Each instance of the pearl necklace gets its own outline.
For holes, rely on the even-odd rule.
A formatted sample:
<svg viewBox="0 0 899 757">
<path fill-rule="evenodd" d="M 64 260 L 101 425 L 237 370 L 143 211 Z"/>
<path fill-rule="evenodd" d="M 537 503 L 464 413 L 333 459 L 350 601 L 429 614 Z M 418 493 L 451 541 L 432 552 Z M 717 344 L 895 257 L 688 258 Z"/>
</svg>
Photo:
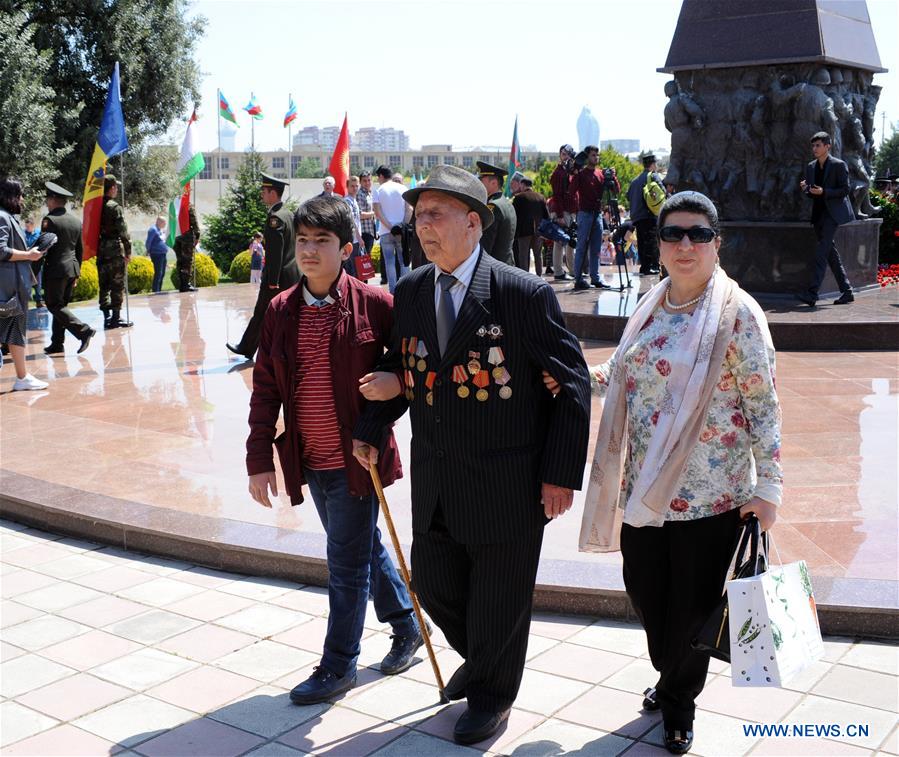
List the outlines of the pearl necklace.
<svg viewBox="0 0 899 757">
<path fill-rule="evenodd" d="M 684 310 L 698 303 L 703 297 L 706 291 L 704 291 L 698 296 L 680 305 L 675 305 L 671 302 L 670 297 L 671 284 L 669 283 L 665 293 L 665 298 L 664 298 L 666 307 L 676 311 Z"/>
</svg>

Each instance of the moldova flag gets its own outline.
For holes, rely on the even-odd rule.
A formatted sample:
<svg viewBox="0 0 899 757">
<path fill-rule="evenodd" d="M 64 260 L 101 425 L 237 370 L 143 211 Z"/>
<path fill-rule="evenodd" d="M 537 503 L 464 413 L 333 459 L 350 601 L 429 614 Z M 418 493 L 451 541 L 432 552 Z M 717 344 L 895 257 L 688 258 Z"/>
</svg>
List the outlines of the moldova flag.
<svg viewBox="0 0 899 757">
<path fill-rule="evenodd" d="M 283 126 L 286 127 L 295 120 L 297 119 L 297 111 L 296 106 L 290 95 L 289 98 L 289 106 L 287 111 L 284 117 Z"/>
<path fill-rule="evenodd" d="M 347 117 L 345 113 L 345 117 L 333 155 L 329 165 L 328 173 L 335 179 L 335 193 L 344 196 L 346 195 L 346 183 L 350 173 L 350 163 L 349 150 L 350 142 L 349 138 Z"/>
<path fill-rule="evenodd" d="M 244 108 L 245 111 L 255 119 L 261 120 L 263 117 L 261 106 L 259 106 L 255 99 L 255 95 L 251 93 L 251 97 L 249 103 Z"/>
<path fill-rule="evenodd" d="M 119 65 L 116 61 L 109 86 L 98 137 L 93 154 L 83 196 L 83 225 L 82 229 L 83 261 L 96 255 L 98 246 L 107 162 L 113 157 L 128 149 L 129 145 L 126 134 L 121 104 Z"/>
<path fill-rule="evenodd" d="M 228 102 L 222 92 L 218 89 L 218 101 L 219 99 L 218 108 L 219 116 L 224 119 L 233 123 L 239 127 L 236 117 Z"/>
<path fill-rule="evenodd" d="M 508 167 L 508 174 L 504 194 L 508 197 L 512 195 L 511 186 L 511 177 L 515 172 L 521 168 L 521 153 L 517 128 L 517 115 L 516 115 Z"/>
</svg>

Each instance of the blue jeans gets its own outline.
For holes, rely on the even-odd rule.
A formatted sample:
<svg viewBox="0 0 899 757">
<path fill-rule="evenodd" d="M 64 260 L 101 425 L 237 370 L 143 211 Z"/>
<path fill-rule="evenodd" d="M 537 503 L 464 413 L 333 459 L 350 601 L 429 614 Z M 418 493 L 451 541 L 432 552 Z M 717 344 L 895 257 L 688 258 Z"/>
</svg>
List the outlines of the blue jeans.
<svg viewBox="0 0 899 757">
<path fill-rule="evenodd" d="M 418 627 L 410 597 L 383 544 L 377 524 L 379 506 L 377 496 L 354 497 L 348 493 L 346 470 L 303 470 L 312 497 L 327 535 L 327 563 L 329 571 L 329 617 L 321 665 L 339 676 L 352 675 L 356 668 L 368 597 L 372 595 L 377 619 L 383 623 L 390 623 L 395 634 L 405 636 L 418 634 Z"/>
<path fill-rule="evenodd" d="M 589 273 L 591 282 L 599 281 L 599 252 L 602 241 L 603 219 L 599 212 L 578 211 L 576 218 L 577 228 L 577 242 L 573 274 L 577 280 L 583 280 L 584 257 L 588 254 L 587 245 L 589 237 Z"/>
<path fill-rule="evenodd" d="M 380 235 L 381 254 L 384 260 L 387 275 L 389 292 L 393 293 L 395 289 L 398 278 L 396 264 L 397 256 L 399 256 L 400 271 L 399 276 L 405 275 L 409 272 L 409 268 L 404 264 L 401 247 L 387 229 L 387 232 Z"/>
<path fill-rule="evenodd" d="M 151 253 L 150 256 L 154 269 L 154 273 L 152 287 L 152 292 L 160 292 L 162 289 L 166 265 L 166 253 Z"/>
</svg>

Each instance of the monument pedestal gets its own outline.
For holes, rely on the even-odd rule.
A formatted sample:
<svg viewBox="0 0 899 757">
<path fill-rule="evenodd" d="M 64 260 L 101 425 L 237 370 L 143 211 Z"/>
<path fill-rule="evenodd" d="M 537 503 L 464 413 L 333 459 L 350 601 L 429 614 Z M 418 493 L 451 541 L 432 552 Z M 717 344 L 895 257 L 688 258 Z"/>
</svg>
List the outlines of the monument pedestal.
<svg viewBox="0 0 899 757">
<path fill-rule="evenodd" d="M 793 294 L 807 290 L 815 272 L 815 252 L 816 240 L 813 226 L 808 222 L 723 221 L 720 260 L 722 268 L 748 292 L 768 294 Z M 838 228 L 835 242 L 850 282 L 855 290 L 877 284 L 878 246 L 881 219 L 876 218 L 851 222 Z M 838 293 L 838 288 L 829 268 L 819 292 L 822 298 Z"/>
</svg>

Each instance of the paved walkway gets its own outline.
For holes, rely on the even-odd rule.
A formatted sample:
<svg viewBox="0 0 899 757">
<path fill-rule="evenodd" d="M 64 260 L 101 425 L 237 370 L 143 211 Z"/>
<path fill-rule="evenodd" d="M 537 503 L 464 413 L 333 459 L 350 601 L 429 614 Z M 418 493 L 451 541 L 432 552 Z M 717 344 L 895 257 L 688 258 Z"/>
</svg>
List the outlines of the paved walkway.
<svg viewBox="0 0 899 757">
<path fill-rule="evenodd" d="M 0 671 L 3 755 L 103 755 L 186 756 L 407 755 L 662 755 L 659 717 L 641 714 L 639 692 L 655 681 L 641 630 L 635 626 L 581 617 L 535 615 L 531 628 L 529 659 L 521 692 L 505 731 L 473 750 L 452 744 L 451 729 L 464 704 L 439 705 L 427 661 L 392 679 L 370 667 L 361 667 L 358 687 L 333 705 L 291 706 L 286 692 L 309 673 L 319 656 L 326 625 L 327 598 L 323 589 L 226 573 L 39 532 L 11 522 L 0 522 L 2 557 L 2 665 Z M 897 647 L 845 638 L 826 639 L 826 657 L 784 689 L 732 689 L 728 667 L 715 661 L 697 716 L 694 755 L 899 754 Z M 787 723 L 867 727 L 867 736 L 823 738 L 761 738 L 744 734 L 751 724 Z M 376 666 L 389 647 L 389 630 L 368 615 L 360 666 Z M 460 661 L 439 633 L 434 636 L 445 677 Z"/>
</svg>

